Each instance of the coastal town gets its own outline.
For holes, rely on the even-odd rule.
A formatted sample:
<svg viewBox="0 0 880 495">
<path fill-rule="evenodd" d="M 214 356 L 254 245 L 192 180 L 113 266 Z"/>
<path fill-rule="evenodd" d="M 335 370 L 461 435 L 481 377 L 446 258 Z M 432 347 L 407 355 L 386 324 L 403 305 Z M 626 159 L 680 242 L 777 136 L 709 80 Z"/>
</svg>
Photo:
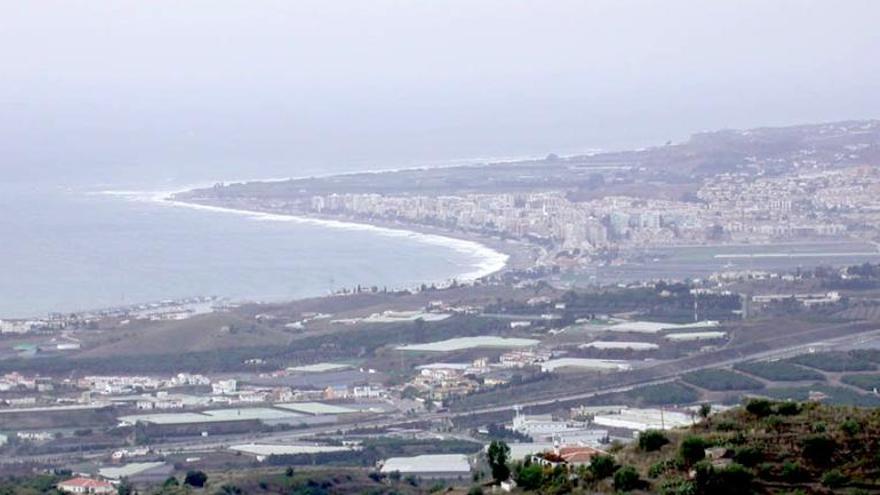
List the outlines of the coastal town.
<svg viewBox="0 0 880 495">
<path fill-rule="evenodd" d="M 510 169 L 506 184 L 490 175 L 485 184 L 465 188 L 487 190 L 462 194 L 447 184 L 463 182 L 476 173 L 473 167 L 446 170 L 442 177 L 430 177 L 432 194 L 418 193 L 426 187 L 386 186 L 387 192 L 333 192 L 309 195 L 309 191 L 326 189 L 323 183 L 305 179 L 290 183 L 302 186 L 296 190 L 285 183 L 220 185 L 179 195 L 180 200 L 276 214 L 301 215 L 383 225 L 430 229 L 437 232 L 524 242 L 544 250 L 533 262 L 539 267 L 574 271 L 601 263 L 625 264 L 643 257 L 646 250 L 685 246 L 761 246 L 813 242 L 821 253 L 822 243 L 851 241 L 844 251 L 869 257 L 876 255 L 880 174 L 869 162 L 875 158 L 878 124 L 872 121 L 811 128 L 815 142 L 798 134 L 802 148 L 776 136 L 783 151 L 762 156 L 744 153 L 738 165 L 707 173 L 714 157 L 707 151 L 707 165 L 677 174 L 648 163 L 671 151 L 661 147 L 630 156 L 618 154 L 560 158 L 554 155 L 543 161 L 525 163 L 520 170 L 510 165 L 489 165 L 481 170 Z M 373 177 L 352 175 L 334 188 L 358 190 L 368 188 Z M 717 138 L 710 134 L 679 146 L 684 152 L 715 139 L 730 139 L 722 132 Z M 765 138 L 755 131 L 742 131 L 734 137 L 748 144 Z M 554 181 L 538 171 L 546 171 Z M 785 256 L 786 251 L 770 252 Z M 386 175 L 407 175 L 401 172 Z"/>
<path fill-rule="evenodd" d="M 815 126 L 824 147 L 784 148 L 797 161 L 747 155 L 731 170 L 709 173 L 689 171 L 687 188 L 672 186 L 676 179 L 645 164 L 646 156 L 626 165 L 624 157 L 558 157 L 501 168 L 515 181 L 450 193 L 460 174 L 492 173 L 496 165 L 439 171 L 404 171 L 405 176 L 424 174 L 432 189 L 368 191 L 374 176 L 293 183 L 219 185 L 174 196 L 177 202 L 418 230 L 483 244 L 511 259 L 507 267 L 472 279 L 402 288 L 345 287 L 323 296 L 286 302 L 251 302 L 204 296 L 81 312 L 0 320 L 0 472 L 48 475 L 58 490 L 70 493 L 123 493 L 159 486 L 239 486 L 252 474 L 280 471 L 288 481 L 317 466 L 338 466 L 364 487 L 407 487 L 416 491 L 493 483 L 497 490 L 516 491 L 519 475 L 500 479 L 494 457 L 501 448 L 511 459 L 578 476 L 608 457 L 653 435 L 667 435 L 733 409 L 745 399 L 879 406 L 880 332 L 880 267 L 875 264 L 880 177 L 875 168 L 877 122 Z M 629 281 L 578 283 L 576 274 L 593 266 L 639 263 L 647 250 L 685 247 L 753 249 L 719 254 L 706 276 L 658 276 Z M 529 174 L 509 175 L 518 166 L 552 170 L 561 178 L 549 185 Z M 740 258 L 766 257 L 771 265 L 728 265 Z M 609 194 L 586 194 L 586 185 Z"/>
</svg>

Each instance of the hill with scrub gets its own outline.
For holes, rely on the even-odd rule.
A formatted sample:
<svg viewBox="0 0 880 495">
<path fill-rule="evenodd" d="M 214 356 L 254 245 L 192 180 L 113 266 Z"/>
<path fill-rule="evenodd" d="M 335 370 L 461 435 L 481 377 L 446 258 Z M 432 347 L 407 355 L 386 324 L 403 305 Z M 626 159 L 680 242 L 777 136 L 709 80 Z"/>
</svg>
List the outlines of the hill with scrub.
<svg viewBox="0 0 880 495">
<path fill-rule="evenodd" d="M 687 429 L 643 432 L 633 444 L 611 448 L 611 455 L 595 458 L 590 466 L 569 470 L 518 461 L 513 464 L 512 471 L 521 491 L 532 493 L 656 493 L 668 495 L 809 494 L 847 494 L 880 493 L 880 410 L 826 405 L 813 402 L 776 402 L 763 399 L 752 399 L 742 406 L 717 414 L 709 414 L 699 423 Z"/>
</svg>

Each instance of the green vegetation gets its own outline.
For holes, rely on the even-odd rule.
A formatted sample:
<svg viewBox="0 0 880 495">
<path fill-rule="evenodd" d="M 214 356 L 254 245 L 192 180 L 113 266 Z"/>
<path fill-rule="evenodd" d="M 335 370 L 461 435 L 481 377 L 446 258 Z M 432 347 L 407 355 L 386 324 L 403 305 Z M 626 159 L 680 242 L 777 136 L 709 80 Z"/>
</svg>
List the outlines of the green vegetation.
<svg viewBox="0 0 880 495">
<path fill-rule="evenodd" d="M 185 477 L 184 484 L 187 485 L 199 488 L 203 487 L 207 481 L 207 475 L 202 471 L 196 470 L 192 470 L 187 472 Z"/>
<path fill-rule="evenodd" d="M 705 449 L 709 446 L 708 442 L 701 437 L 697 436 L 689 436 L 683 440 L 679 448 L 679 457 L 685 465 L 693 465 L 705 457 Z"/>
<path fill-rule="evenodd" d="M 592 459 L 588 467 L 589 473 L 593 479 L 600 480 L 607 478 L 613 475 L 618 468 L 616 464 L 613 456 L 607 455 L 598 455 Z"/>
<path fill-rule="evenodd" d="M 773 361 L 771 362 L 755 362 L 741 363 L 734 366 L 735 369 L 772 381 L 820 381 L 824 380 L 824 376 L 820 373 L 814 370 L 806 368 L 784 361 Z"/>
<path fill-rule="evenodd" d="M 488 461 L 493 479 L 497 482 L 506 481 L 510 475 L 510 470 L 508 466 L 510 459 L 510 448 L 506 443 L 498 441 L 492 441 L 489 446 L 487 453 Z"/>
<path fill-rule="evenodd" d="M 872 391 L 876 389 L 880 389 L 880 374 L 855 374 L 851 375 L 845 375 L 840 379 L 843 383 L 857 387 L 867 391 Z"/>
<path fill-rule="evenodd" d="M 875 410 L 823 405 L 816 403 L 788 403 L 754 398 L 743 407 L 721 413 L 684 431 L 667 432 L 671 444 L 655 452 L 647 452 L 638 445 L 629 446 L 616 454 L 617 461 L 632 467 L 650 482 L 648 493 L 709 495 L 723 494 L 776 493 L 830 493 L 815 489 L 820 486 L 834 490 L 854 486 L 872 494 L 880 490 L 880 417 Z M 718 428 L 723 424 L 737 425 L 736 429 Z"/>
<path fill-rule="evenodd" d="M 638 473 L 634 467 L 630 466 L 625 466 L 616 471 L 613 478 L 614 482 L 613 485 L 615 490 L 619 492 L 628 492 L 639 488 L 643 484 Z"/>
<path fill-rule="evenodd" d="M 700 494 L 725 495 L 738 495 L 752 493 L 754 474 L 743 466 L 734 462 L 724 467 L 716 468 L 710 461 L 700 461 L 695 468 L 695 475 L 693 483 L 694 492 Z"/>
<path fill-rule="evenodd" d="M 665 445 L 669 443 L 669 440 L 663 432 L 658 430 L 646 430 L 639 435 L 638 444 L 640 449 L 646 452 L 651 452 L 659 450 Z"/>
<path fill-rule="evenodd" d="M 48 475 L 36 475 L 25 477 L 13 476 L 0 479 L 0 494 L 5 495 L 25 495 L 48 494 L 55 495 L 61 493 L 55 489 L 55 485 L 64 478 L 58 476 Z"/>
<path fill-rule="evenodd" d="M 647 318 L 675 322 L 692 321 L 694 304 L 698 301 L 701 316 L 708 319 L 725 320 L 734 318 L 734 311 L 741 309 L 741 301 L 737 295 L 706 294 L 692 294 L 690 285 L 681 283 L 671 284 L 660 282 L 654 287 L 649 288 L 601 290 L 589 292 L 568 292 L 561 299 L 566 305 L 566 313 L 573 318 L 599 313 L 604 314 L 634 311 L 639 311 Z M 526 313 L 535 311 L 535 307 L 525 307 L 521 310 Z"/>
<path fill-rule="evenodd" d="M 852 352 L 831 351 L 829 352 L 819 352 L 800 355 L 790 359 L 790 362 L 829 372 L 864 371 L 871 371 L 876 369 L 876 365 L 867 360 L 858 357 Z"/>
<path fill-rule="evenodd" d="M 810 399 L 810 392 L 818 394 L 823 397 L 822 401 L 829 404 L 840 405 L 848 405 L 866 407 L 873 407 L 880 406 L 880 398 L 867 394 L 862 394 L 846 388 L 819 384 L 803 387 L 792 387 L 772 388 L 766 389 L 760 394 L 776 399 L 799 401 L 805 401 Z"/>
<path fill-rule="evenodd" d="M 634 389 L 621 394 L 626 399 L 636 404 L 646 406 L 687 404 L 695 402 L 699 399 L 699 394 L 693 389 L 680 383 L 674 382 L 647 386 Z"/>
<path fill-rule="evenodd" d="M 759 381 L 747 376 L 735 372 L 722 369 L 706 369 L 685 374 L 681 379 L 688 383 L 708 390 L 717 391 L 744 390 L 754 390 L 763 388 L 763 384 Z"/>
<path fill-rule="evenodd" d="M 203 490 L 190 490 L 189 494 L 203 493 L 207 495 L 233 495 L 254 494 L 265 495 L 274 494 L 297 495 L 322 495 L 355 493 L 376 495 L 385 494 L 412 495 L 443 491 L 446 488 L 438 483 L 428 483 L 412 477 L 386 476 L 376 472 L 359 469 L 335 469 L 329 470 L 317 469 L 297 471 L 293 476 L 287 476 L 284 471 L 266 472 L 261 470 L 223 473 L 224 479 L 212 485 L 210 481 Z"/>
<path fill-rule="evenodd" d="M 850 351 L 850 354 L 855 358 L 863 360 L 870 361 L 876 363 L 880 363 L 880 349 L 859 349 Z"/>
<path fill-rule="evenodd" d="M 63 374 L 73 371 L 96 374 L 165 372 L 174 373 L 183 371 L 204 373 L 249 370 L 271 370 L 297 362 L 306 363 L 315 361 L 315 349 L 320 349 L 322 358 L 326 360 L 343 359 L 374 352 L 388 343 L 410 343 L 459 337 L 492 334 L 502 334 L 509 331 L 509 323 L 499 320 L 474 316 L 455 316 L 442 321 L 421 324 L 413 323 L 409 332 L 401 323 L 373 324 L 368 332 L 356 327 L 327 334 L 310 336 L 291 340 L 288 345 L 274 346 L 241 346 L 205 351 L 181 352 L 172 347 L 160 354 L 152 353 L 100 356 L 84 358 L 54 356 L 50 359 L 42 358 L 14 358 L 0 361 L 0 373 L 13 372 L 51 374 Z M 244 364 L 245 360 L 259 356 L 267 361 L 256 367 Z"/>
</svg>

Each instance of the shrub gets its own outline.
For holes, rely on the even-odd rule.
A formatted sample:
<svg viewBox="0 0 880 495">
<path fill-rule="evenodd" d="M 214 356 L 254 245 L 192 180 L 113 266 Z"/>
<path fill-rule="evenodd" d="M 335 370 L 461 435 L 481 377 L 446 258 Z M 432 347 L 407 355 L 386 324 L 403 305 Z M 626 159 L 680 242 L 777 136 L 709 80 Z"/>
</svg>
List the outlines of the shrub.
<svg viewBox="0 0 880 495">
<path fill-rule="evenodd" d="M 763 453 L 759 448 L 753 447 L 742 447 L 735 450 L 734 457 L 733 456 L 734 461 L 744 466 L 751 467 L 756 466 L 763 458 Z"/>
<path fill-rule="evenodd" d="M 694 436 L 689 436 L 683 440 L 679 450 L 680 456 L 683 462 L 687 465 L 692 465 L 705 458 L 705 450 L 707 446 L 707 442 L 702 437 Z"/>
<path fill-rule="evenodd" d="M 766 479 L 773 479 L 775 464 L 769 462 L 765 462 L 760 464 L 757 468 L 757 472 L 759 477 Z"/>
<path fill-rule="evenodd" d="M 184 484 L 190 486 L 199 488 L 204 486 L 207 480 L 207 476 L 204 472 L 197 470 L 192 470 L 187 472 L 185 477 Z"/>
<path fill-rule="evenodd" d="M 849 436 L 854 436 L 861 432 L 862 428 L 860 423 L 852 419 L 846 419 L 841 425 L 841 430 Z"/>
<path fill-rule="evenodd" d="M 726 432 L 731 431 L 735 431 L 740 429 L 739 425 L 732 421 L 724 420 L 725 421 L 720 421 L 716 423 L 715 427 L 718 431 L 722 431 Z"/>
<path fill-rule="evenodd" d="M 775 409 L 778 414 L 785 416 L 792 416 L 796 415 L 800 413 L 802 409 L 800 404 L 796 402 L 790 401 L 785 401 L 778 404 Z"/>
<path fill-rule="evenodd" d="M 834 469 L 824 473 L 821 480 L 822 485 L 829 488 L 838 488 L 843 486 L 849 482 L 849 478 L 838 470 Z"/>
<path fill-rule="evenodd" d="M 785 422 L 780 418 L 776 416 L 771 416 L 764 419 L 763 423 L 767 430 L 781 430 Z"/>
<path fill-rule="evenodd" d="M 771 401 L 764 399 L 752 399 L 747 402 L 746 406 L 746 410 L 750 413 L 758 417 L 764 417 L 770 415 L 772 412 Z"/>
<path fill-rule="evenodd" d="M 697 487 L 693 482 L 680 478 L 675 478 L 664 481 L 660 488 L 660 495 L 697 495 Z"/>
<path fill-rule="evenodd" d="M 716 470 L 709 461 L 700 461 L 695 467 L 695 478 L 696 492 L 701 494 L 722 495 L 736 495 L 752 493 L 752 486 L 753 474 L 742 466 L 738 464 L 732 464 L 725 468 L 720 470 Z"/>
<path fill-rule="evenodd" d="M 614 473 L 613 483 L 615 491 L 626 492 L 634 490 L 641 486 L 641 482 L 638 473 L 633 466 L 626 466 L 619 469 Z"/>
<path fill-rule="evenodd" d="M 665 445 L 669 443 L 669 440 L 663 432 L 658 430 L 646 430 L 639 435 L 638 443 L 641 450 L 648 452 L 657 451 Z"/>
<path fill-rule="evenodd" d="M 782 466 L 781 476 L 784 480 L 791 483 L 796 483 L 804 480 L 807 476 L 807 472 L 798 462 L 786 461 Z"/>
<path fill-rule="evenodd" d="M 609 455 L 600 455 L 593 457 L 588 467 L 589 472 L 593 478 L 599 480 L 604 479 L 612 475 L 616 471 L 617 467 L 613 457 Z"/>
<path fill-rule="evenodd" d="M 668 464 L 664 461 L 660 461 L 650 465 L 648 473 L 648 477 L 652 478 L 656 478 L 660 476 L 666 472 L 668 468 Z"/>
<path fill-rule="evenodd" d="M 824 465 L 830 462 L 836 447 L 834 440 L 824 435 L 813 435 L 803 440 L 803 456 L 812 463 L 818 465 Z"/>
</svg>

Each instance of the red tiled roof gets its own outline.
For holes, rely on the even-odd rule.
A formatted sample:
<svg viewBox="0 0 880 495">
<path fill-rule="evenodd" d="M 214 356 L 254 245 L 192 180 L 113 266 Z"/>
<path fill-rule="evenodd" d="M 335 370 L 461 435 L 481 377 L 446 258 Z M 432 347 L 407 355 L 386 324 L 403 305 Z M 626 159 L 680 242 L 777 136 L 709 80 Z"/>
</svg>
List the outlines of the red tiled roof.
<svg viewBox="0 0 880 495">
<path fill-rule="evenodd" d="M 559 456 L 569 463 L 583 463 L 588 462 L 596 455 L 605 454 L 601 450 L 589 447 L 564 447 L 559 450 Z"/>
</svg>

